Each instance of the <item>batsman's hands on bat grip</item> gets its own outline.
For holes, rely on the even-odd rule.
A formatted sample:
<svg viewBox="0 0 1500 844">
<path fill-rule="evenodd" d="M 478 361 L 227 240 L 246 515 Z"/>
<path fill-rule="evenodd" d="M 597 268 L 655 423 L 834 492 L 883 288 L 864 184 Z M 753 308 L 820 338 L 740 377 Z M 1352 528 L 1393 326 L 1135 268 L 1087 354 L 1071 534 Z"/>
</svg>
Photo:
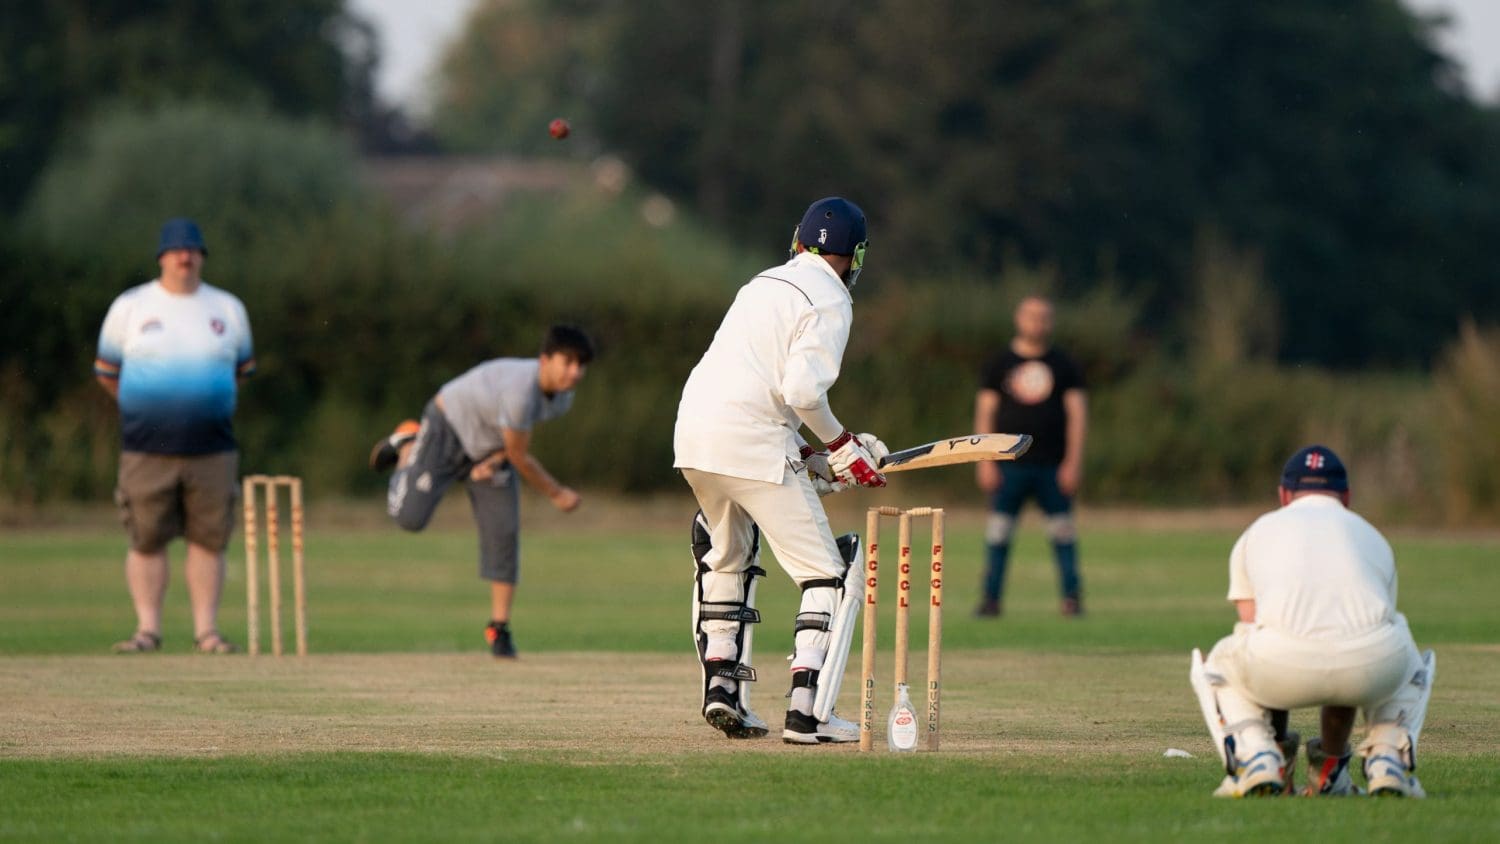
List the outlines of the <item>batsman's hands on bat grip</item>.
<svg viewBox="0 0 1500 844">
<path fill-rule="evenodd" d="M 799 450 L 799 455 L 805 467 L 812 477 L 823 480 L 831 484 L 836 480 L 833 472 L 829 464 L 829 453 L 825 451 L 817 451 L 808 445 L 803 445 Z"/>
<path fill-rule="evenodd" d="M 848 485 L 838 481 L 829 463 L 829 453 L 825 451 L 816 451 L 810 445 L 804 444 L 799 449 L 800 458 L 817 495 L 821 498 L 847 489 Z"/>
<path fill-rule="evenodd" d="M 888 447 L 877 437 L 870 433 L 861 433 L 855 436 L 871 455 L 874 460 L 874 463 L 877 467 L 881 461 L 891 453 Z"/>
<path fill-rule="evenodd" d="M 839 481 L 827 479 L 809 471 L 809 478 L 817 495 L 821 498 L 848 489 L 849 485 Z"/>
<path fill-rule="evenodd" d="M 882 487 L 886 485 L 886 479 L 876 468 L 876 460 L 864 443 L 847 430 L 827 444 L 830 450 L 829 465 L 838 481 L 866 487 Z"/>
</svg>

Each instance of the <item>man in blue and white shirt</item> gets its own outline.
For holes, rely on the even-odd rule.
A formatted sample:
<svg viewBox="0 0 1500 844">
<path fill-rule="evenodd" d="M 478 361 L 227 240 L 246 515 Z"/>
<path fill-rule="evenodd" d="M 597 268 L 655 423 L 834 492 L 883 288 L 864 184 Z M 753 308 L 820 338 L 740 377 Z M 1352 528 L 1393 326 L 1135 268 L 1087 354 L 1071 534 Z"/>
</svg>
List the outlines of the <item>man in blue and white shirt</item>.
<svg viewBox="0 0 1500 844">
<path fill-rule="evenodd" d="M 158 252 L 159 278 L 123 292 L 112 304 L 101 328 L 94 368 L 96 379 L 117 402 L 121 413 L 121 453 L 116 498 L 129 539 L 125 576 L 138 619 L 135 634 L 114 646 L 118 652 L 151 652 L 161 648 L 161 608 L 170 573 L 165 546 L 178 535 L 187 538 L 186 574 L 198 651 L 228 654 L 236 649 L 218 633 L 216 620 L 224 576 L 224 554 L 232 529 L 237 496 L 238 454 L 232 423 L 239 383 L 255 369 L 250 325 L 244 306 L 235 296 L 200 279 L 207 251 L 199 226 L 188 218 L 168 220 L 161 229 Z"/>
</svg>

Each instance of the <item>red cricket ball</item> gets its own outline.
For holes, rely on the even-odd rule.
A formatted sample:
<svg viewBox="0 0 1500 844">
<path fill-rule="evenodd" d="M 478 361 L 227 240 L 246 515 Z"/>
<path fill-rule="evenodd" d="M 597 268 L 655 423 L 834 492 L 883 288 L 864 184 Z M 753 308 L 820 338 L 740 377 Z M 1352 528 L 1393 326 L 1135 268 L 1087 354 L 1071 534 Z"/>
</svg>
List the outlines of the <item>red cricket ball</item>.
<svg viewBox="0 0 1500 844">
<path fill-rule="evenodd" d="M 567 137 L 570 133 L 571 129 L 570 123 L 565 119 L 561 118 L 556 118 L 551 121 L 548 128 L 551 136 L 555 139 L 560 140 Z"/>
</svg>

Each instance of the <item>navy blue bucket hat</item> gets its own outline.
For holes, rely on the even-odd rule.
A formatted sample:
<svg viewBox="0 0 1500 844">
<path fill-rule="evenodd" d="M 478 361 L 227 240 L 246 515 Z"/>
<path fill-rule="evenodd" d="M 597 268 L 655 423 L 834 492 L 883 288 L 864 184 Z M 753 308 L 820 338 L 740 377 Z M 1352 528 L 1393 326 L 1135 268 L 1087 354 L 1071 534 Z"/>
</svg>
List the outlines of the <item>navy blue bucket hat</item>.
<svg viewBox="0 0 1500 844">
<path fill-rule="evenodd" d="M 193 220 L 186 218 L 172 218 L 161 227 L 157 257 L 170 250 L 177 249 L 195 249 L 207 255 L 208 251 L 201 230 Z"/>
</svg>

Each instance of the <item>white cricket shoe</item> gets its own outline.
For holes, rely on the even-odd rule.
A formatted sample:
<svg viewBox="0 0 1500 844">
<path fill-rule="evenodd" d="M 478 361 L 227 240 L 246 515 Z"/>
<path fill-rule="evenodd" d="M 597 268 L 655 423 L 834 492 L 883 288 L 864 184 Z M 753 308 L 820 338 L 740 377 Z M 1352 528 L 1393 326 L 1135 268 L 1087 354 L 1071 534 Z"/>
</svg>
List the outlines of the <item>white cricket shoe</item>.
<svg viewBox="0 0 1500 844">
<path fill-rule="evenodd" d="M 1213 792 L 1214 796 L 1239 798 L 1246 797 L 1277 796 L 1281 794 L 1285 787 L 1283 759 L 1279 751 L 1267 750 L 1254 755 L 1245 763 L 1237 763 L 1236 774 L 1226 776 L 1217 789 Z"/>
<path fill-rule="evenodd" d="M 804 714 L 794 709 L 787 711 L 783 735 L 783 742 L 794 744 L 843 743 L 859 741 L 859 728 L 857 724 L 841 718 L 835 713 L 830 713 L 830 720 L 820 723 L 811 714 Z"/>
<path fill-rule="evenodd" d="M 1404 762 L 1397 753 L 1380 751 L 1391 751 L 1393 748 L 1376 748 L 1377 752 L 1366 761 L 1364 767 L 1369 792 L 1371 796 L 1401 797 L 1425 798 L 1425 791 L 1416 777 L 1410 774 Z"/>
</svg>

